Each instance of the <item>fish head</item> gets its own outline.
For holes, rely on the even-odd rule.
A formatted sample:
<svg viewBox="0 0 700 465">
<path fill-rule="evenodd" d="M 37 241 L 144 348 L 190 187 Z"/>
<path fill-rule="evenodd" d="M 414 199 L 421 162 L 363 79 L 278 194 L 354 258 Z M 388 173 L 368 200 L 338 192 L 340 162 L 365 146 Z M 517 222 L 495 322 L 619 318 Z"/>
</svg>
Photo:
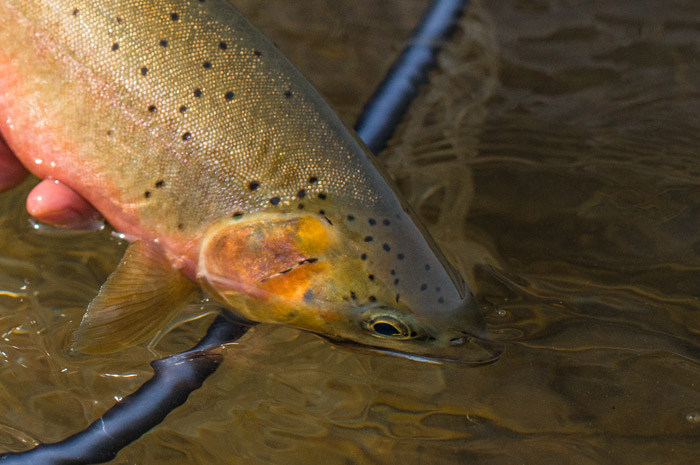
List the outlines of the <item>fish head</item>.
<svg viewBox="0 0 700 465">
<path fill-rule="evenodd" d="M 339 345 L 360 349 L 383 352 L 434 363 L 482 364 L 497 360 L 502 350 L 498 343 L 487 340 L 485 325 L 474 298 L 461 278 L 449 265 L 427 234 L 411 220 L 410 215 L 403 212 L 390 218 L 353 216 L 334 221 L 327 216 L 313 213 L 257 213 L 238 218 L 219 221 L 206 233 L 200 250 L 198 280 L 207 291 L 222 304 L 249 320 L 290 325 L 316 334 Z"/>
</svg>

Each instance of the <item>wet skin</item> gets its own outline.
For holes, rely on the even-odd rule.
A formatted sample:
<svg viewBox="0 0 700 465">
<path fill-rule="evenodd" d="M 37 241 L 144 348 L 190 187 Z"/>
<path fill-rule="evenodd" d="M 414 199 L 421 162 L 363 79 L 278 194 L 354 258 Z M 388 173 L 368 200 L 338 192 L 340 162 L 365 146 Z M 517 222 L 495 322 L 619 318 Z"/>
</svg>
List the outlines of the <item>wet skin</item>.
<svg viewBox="0 0 700 465">
<path fill-rule="evenodd" d="M 95 209 L 77 193 L 65 185 L 53 180 L 45 179 L 32 189 L 27 199 L 27 211 L 39 221 L 55 226 L 76 229 L 82 229 L 91 228 L 96 224 L 95 220 L 99 215 Z M 29 174 L 16 158 L 0 135 L 0 192 L 18 186 Z"/>
</svg>

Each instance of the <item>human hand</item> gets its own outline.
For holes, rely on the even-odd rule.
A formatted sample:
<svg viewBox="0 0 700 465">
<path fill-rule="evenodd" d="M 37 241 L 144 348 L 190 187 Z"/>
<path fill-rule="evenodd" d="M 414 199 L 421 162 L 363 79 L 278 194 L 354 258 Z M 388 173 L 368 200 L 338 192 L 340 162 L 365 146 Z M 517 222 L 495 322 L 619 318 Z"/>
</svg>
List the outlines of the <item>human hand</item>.
<svg viewBox="0 0 700 465">
<path fill-rule="evenodd" d="M 97 220 L 99 214 L 89 203 L 78 194 L 67 186 L 55 180 L 45 179 L 35 186 L 28 196 L 26 206 L 29 213 L 39 221 L 55 226 L 74 229 L 92 229 L 101 224 Z M 20 184 L 27 177 L 28 171 L 20 164 L 0 134 L 0 192 L 7 190 Z"/>
</svg>

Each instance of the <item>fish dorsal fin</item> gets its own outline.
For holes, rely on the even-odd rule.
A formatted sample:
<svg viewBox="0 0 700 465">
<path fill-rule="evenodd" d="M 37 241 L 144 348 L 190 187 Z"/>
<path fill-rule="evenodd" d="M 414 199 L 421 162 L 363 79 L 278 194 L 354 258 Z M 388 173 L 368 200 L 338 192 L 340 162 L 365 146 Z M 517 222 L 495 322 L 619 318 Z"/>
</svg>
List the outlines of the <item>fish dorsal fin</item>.
<svg viewBox="0 0 700 465">
<path fill-rule="evenodd" d="M 183 275 L 181 271 L 173 267 L 158 244 L 136 241 L 128 247 L 120 263 L 102 286 L 98 294 L 89 305 L 80 325 L 75 334 L 73 349 L 86 353 L 109 353 L 121 350 L 144 341 L 155 334 L 173 315 L 190 301 L 197 290 L 197 286 Z"/>
</svg>

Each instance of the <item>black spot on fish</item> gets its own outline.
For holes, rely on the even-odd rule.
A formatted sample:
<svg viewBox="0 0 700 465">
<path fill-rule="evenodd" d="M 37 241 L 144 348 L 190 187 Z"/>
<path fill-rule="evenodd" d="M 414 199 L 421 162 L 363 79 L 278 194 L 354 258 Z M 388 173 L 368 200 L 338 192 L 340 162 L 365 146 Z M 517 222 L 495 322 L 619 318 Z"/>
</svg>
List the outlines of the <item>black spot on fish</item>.
<svg viewBox="0 0 700 465">
<path fill-rule="evenodd" d="M 116 17 L 115 19 L 117 23 L 121 24 L 122 20 L 122 18 L 120 17 Z"/>
<path fill-rule="evenodd" d="M 172 13 L 171 13 L 170 17 L 172 21 L 178 21 L 179 19 L 179 14 L 174 12 Z"/>
<path fill-rule="evenodd" d="M 234 219 L 235 218 L 239 218 L 243 216 L 245 214 L 242 212 L 238 211 L 236 212 L 232 215 Z"/>
<path fill-rule="evenodd" d="M 277 205 L 279 204 L 281 200 L 280 197 L 274 197 L 270 199 L 270 203 L 273 205 Z"/>
<path fill-rule="evenodd" d="M 422 285 L 421 283 L 420 290 L 423 291 L 427 290 L 428 286 L 427 284 L 423 283 Z"/>
<path fill-rule="evenodd" d="M 159 45 L 162 47 L 167 47 L 168 45 L 168 41 L 164 39 L 162 39 L 159 41 Z"/>
<path fill-rule="evenodd" d="M 210 62 L 205 61 L 202 65 L 204 69 L 210 69 L 212 68 L 212 64 Z"/>
<path fill-rule="evenodd" d="M 390 220 L 386 219 L 384 219 L 382 223 L 386 226 L 389 226 L 390 224 Z"/>
<path fill-rule="evenodd" d="M 111 137 L 113 135 L 113 131 L 111 129 L 106 131 L 106 135 Z"/>
<path fill-rule="evenodd" d="M 112 46 L 112 51 L 117 51 L 119 48 L 119 43 L 114 43 Z"/>
<path fill-rule="evenodd" d="M 388 252 L 389 250 L 390 252 L 391 248 L 389 245 L 390 244 L 384 243 L 382 247 L 383 247 L 384 250 Z"/>
<path fill-rule="evenodd" d="M 327 194 L 323 193 L 319 193 L 318 196 L 318 198 L 322 200 L 326 200 L 327 198 Z"/>
<path fill-rule="evenodd" d="M 193 93 L 196 98 L 198 98 L 202 96 L 202 92 L 201 89 L 197 88 L 198 89 L 195 89 Z"/>
<path fill-rule="evenodd" d="M 390 272 L 390 273 L 392 276 L 396 274 L 396 272 L 393 268 Z"/>
<path fill-rule="evenodd" d="M 371 217 L 368 221 L 369 224 L 372 225 L 372 226 L 377 224 L 376 220 L 372 218 Z"/>
<path fill-rule="evenodd" d="M 157 109 L 155 105 L 151 105 L 148 107 L 148 111 L 151 113 L 154 113 Z"/>
<path fill-rule="evenodd" d="M 315 176 L 311 176 L 308 181 L 311 184 L 313 184 L 317 182 L 318 180 L 319 179 Z"/>
<path fill-rule="evenodd" d="M 228 101 L 229 101 L 233 100 L 234 96 L 234 92 L 230 91 L 224 95 L 224 98 Z"/>
<path fill-rule="evenodd" d="M 254 180 L 248 184 L 248 189 L 252 192 L 256 190 L 260 185 L 260 183 L 258 181 Z"/>
<path fill-rule="evenodd" d="M 256 57 L 260 57 L 262 54 L 263 53 L 257 50 L 254 50 L 253 53 Z"/>
<path fill-rule="evenodd" d="M 192 136 L 193 135 L 189 132 L 185 132 L 182 136 L 183 141 L 185 141 L 189 140 Z"/>
<path fill-rule="evenodd" d="M 441 296 L 438 300 L 439 303 L 442 304 L 444 303 L 444 298 L 442 297 Z"/>
<path fill-rule="evenodd" d="M 372 274 L 369 274 L 368 277 L 369 280 L 373 281 L 375 278 L 376 277 Z"/>
<path fill-rule="evenodd" d="M 149 191 L 145 191 L 144 193 L 144 197 L 146 198 L 150 198 L 151 196 L 151 192 Z"/>
<path fill-rule="evenodd" d="M 146 76 L 147 75 L 149 70 L 148 69 L 147 67 L 142 67 L 140 70 L 141 74 L 144 76 Z"/>
<path fill-rule="evenodd" d="M 292 92 L 288 90 L 284 92 L 284 97 L 288 99 L 291 98 L 292 94 Z"/>
<path fill-rule="evenodd" d="M 228 47 L 227 43 L 223 41 L 219 42 L 219 48 L 223 50 L 226 50 Z"/>
<path fill-rule="evenodd" d="M 399 280 L 397 277 L 394 281 L 394 285 L 398 285 L 399 284 Z"/>
<path fill-rule="evenodd" d="M 325 215 L 325 210 L 319 210 L 318 214 L 319 213 L 321 215 Z"/>
<path fill-rule="evenodd" d="M 350 295 L 351 299 L 356 300 L 357 298 L 356 293 L 354 291 L 350 291 Z"/>
<path fill-rule="evenodd" d="M 369 296 L 368 300 L 371 302 L 376 302 L 376 300 L 377 300 L 375 296 L 371 295 L 372 296 Z"/>
<path fill-rule="evenodd" d="M 304 189 L 302 189 L 298 191 L 296 195 L 297 195 L 298 198 L 304 198 L 306 195 L 306 193 Z"/>
<path fill-rule="evenodd" d="M 366 253 L 363 253 L 360 258 L 362 259 L 360 260 L 366 260 L 368 257 Z"/>
<path fill-rule="evenodd" d="M 441 287 L 438 286 L 435 288 L 436 292 L 440 292 L 441 291 Z"/>
<path fill-rule="evenodd" d="M 161 188 L 165 186 L 165 184 L 164 180 L 160 180 L 156 182 L 155 185 L 156 188 Z"/>
<path fill-rule="evenodd" d="M 397 303 L 399 302 L 400 298 L 400 294 L 397 293 L 395 299 Z"/>
<path fill-rule="evenodd" d="M 77 16 L 79 13 L 79 9 L 75 8 L 77 9 L 73 9 L 72 14 L 73 16 Z"/>
<path fill-rule="evenodd" d="M 352 215 L 347 215 L 347 220 L 350 221 L 354 221 L 355 217 Z"/>
<path fill-rule="evenodd" d="M 183 230 L 184 228 L 184 224 L 182 223 L 178 223 L 177 225 L 177 229 L 179 230 Z"/>
<path fill-rule="evenodd" d="M 180 107 L 179 110 L 180 113 L 184 113 L 186 112 L 188 108 L 184 105 Z"/>
<path fill-rule="evenodd" d="M 297 207 L 300 210 L 304 209 L 305 207 L 303 203 L 299 203 Z"/>
<path fill-rule="evenodd" d="M 369 242 L 373 241 L 373 237 L 371 236 L 365 236 L 364 240 L 365 242 Z"/>
<path fill-rule="evenodd" d="M 397 254 L 397 259 L 399 260 L 403 260 L 405 257 L 406 256 L 402 253 L 398 253 L 400 254 Z"/>
</svg>

